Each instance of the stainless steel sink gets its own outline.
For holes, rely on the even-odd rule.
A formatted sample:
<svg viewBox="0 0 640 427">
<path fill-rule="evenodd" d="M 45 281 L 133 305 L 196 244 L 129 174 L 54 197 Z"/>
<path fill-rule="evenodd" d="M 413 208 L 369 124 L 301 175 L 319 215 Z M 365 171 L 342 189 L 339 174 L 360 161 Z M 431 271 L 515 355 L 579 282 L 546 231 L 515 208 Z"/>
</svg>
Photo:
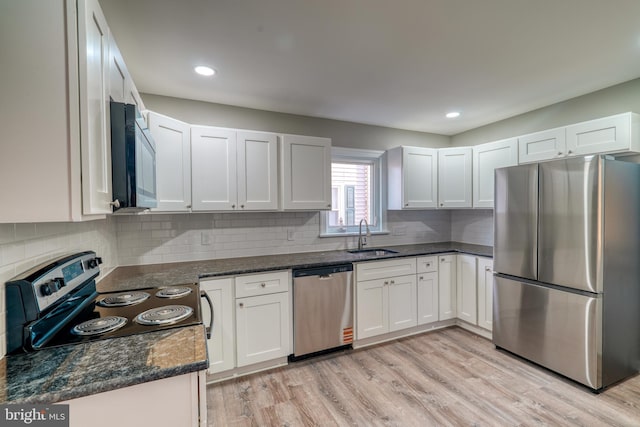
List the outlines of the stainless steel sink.
<svg viewBox="0 0 640 427">
<path fill-rule="evenodd" d="M 367 254 L 371 255 L 380 256 L 399 253 L 396 251 L 387 249 L 377 248 L 379 249 L 373 248 L 370 248 L 366 249 L 361 249 L 347 250 L 347 252 L 354 254 Z"/>
</svg>

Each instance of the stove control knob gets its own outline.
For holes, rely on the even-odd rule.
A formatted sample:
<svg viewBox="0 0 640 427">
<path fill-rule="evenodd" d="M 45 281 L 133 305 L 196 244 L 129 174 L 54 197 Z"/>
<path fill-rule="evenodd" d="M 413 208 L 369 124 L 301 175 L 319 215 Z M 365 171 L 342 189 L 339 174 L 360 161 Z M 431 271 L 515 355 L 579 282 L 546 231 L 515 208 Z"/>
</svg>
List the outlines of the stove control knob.
<svg viewBox="0 0 640 427">
<path fill-rule="evenodd" d="M 92 269 L 95 268 L 97 268 L 99 264 L 102 264 L 102 259 L 101 257 L 97 257 L 88 261 L 88 267 Z"/>
<path fill-rule="evenodd" d="M 52 294 L 52 290 L 50 284 L 51 283 L 46 283 L 42 285 L 41 285 L 39 289 L 42 296 L 49 296 Z"/>
<path fill-rule="evenodd" d="M 59 277 L 52 279 L 52 285 L 54 285 L 56 291 L 66 286 L 66 284 L 63 277 Z"/>
</svg>

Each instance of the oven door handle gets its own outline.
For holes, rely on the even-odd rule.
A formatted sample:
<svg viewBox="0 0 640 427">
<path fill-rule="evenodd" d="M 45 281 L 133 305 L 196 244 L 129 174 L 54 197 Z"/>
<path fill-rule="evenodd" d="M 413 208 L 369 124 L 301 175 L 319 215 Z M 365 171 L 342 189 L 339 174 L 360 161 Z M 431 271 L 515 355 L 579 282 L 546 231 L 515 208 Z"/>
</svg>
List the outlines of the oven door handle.
<svg viewBox="0 0 640 427">
<path fill-rule="evenodd" d="M 214 310 L 212 301 L 206 291 L 202 290 L 200 292 L 200 297 L 206 299 L 210 308 L 211 315 L 210 319 L 210 323 L 208 327 L 206 327 L 206 333 L 207 339 L 211 339 L 214 323 Z"/>
</svg>

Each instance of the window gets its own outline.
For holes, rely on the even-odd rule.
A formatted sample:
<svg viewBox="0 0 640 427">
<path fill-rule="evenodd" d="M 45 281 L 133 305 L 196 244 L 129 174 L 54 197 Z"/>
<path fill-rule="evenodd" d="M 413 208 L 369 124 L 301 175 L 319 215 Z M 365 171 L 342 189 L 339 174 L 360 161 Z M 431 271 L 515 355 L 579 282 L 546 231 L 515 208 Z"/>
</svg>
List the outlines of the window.
<svg viewBox="0 0 640 427">
<path fill-rule="evenodd" d="M 354 234 L 358 234 L 360 221 L 364 219 L 368 224 L 371 232 L 385 232 L 385 220 L 382 207 L 382 173 L 381 156 L 383 152 L 367 150 L 332 148 L 332 186 L 331 190 L 332 202 L 331 211 L 321 213 L 321 236 L 330 236 Z"/>
</svg>

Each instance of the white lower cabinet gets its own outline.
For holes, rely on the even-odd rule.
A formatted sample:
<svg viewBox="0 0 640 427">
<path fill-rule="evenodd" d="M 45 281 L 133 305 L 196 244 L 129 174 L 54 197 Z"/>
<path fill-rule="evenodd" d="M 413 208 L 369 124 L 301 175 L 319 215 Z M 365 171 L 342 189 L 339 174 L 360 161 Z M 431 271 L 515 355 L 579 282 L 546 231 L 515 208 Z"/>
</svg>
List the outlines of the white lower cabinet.
<svg viewBox="0 0 640 427">
<path fill-rule="evenodd" d="M 478 326 L 491 331 L 492 329 L 493 293 L 493 260 L 488 258 L 477 257 L 477 268 L 478 274 L 477 278 L 478 292 Z"/>
<path fill-rule="evenodd" d="M 438 283 L 439 293 L 438 297 L 439 303 L 439 320 L 446 320 L 456 318 L 457 310 L 456 287 L 456 255 L 442 255 L 438 257 Z"/>
<path fill-rule="evenodd" d="M 395 331 L 415 326 L 417 325 L 416 282 L 416 275 L 405 276 L 395 277 L 388 279 L 389 319 L 389 332 Z"/>
<path fill-rule="evenodd" d="M 132 386 L 61 402 L 61 404 L 69 404 L 69 426 L 74 427 L 110 427 L 114 426 L 125 427 L 149 426 L 168 427 L 182 426 L 187 427 L 207 427 L 206 392 L 206 382 L 204 371 L 200 371 L 148 382 Z M 110 408 L 96 414 L 97 408 Z"/>
<path fill-rule="evenodd" d="M 457 255 L 457 317 L 460 319 L 472 324 L 477 324 L 477 305 L 478 301 L 477 292 L 476 263 L 476 257 L 471 255 Z"/>
<path fill-rule="evenodd" d="M 439 292 L 438 267 L 438 257 L 433 256 L 421 257 L 417 259 L 417 314 L 418 316 L 417 321 L 418 325 L 428 324 L 439 320 L 438 299 Z"/>
<path fill-rule="evenodd" d="M 205 280 L 200 282 L 201 290 L 205 291 L 211 300 L 213 305 L 214 319 L 211 335 L 207 342 L 207 346 L 209 361 L 208 373 L 213 374 L 235 368 L 235 339 L 234 316 L 234 299 L 233 294 L 234 282 L 234 278 L 221 278 L 223 279 Z M 207 306 L 203 306 L 203 321 L 205 325 L 209 325 L 211 313 Z"/>
<path fill-rule="evenodd" d="M 289 271 L 281 271 L 239 276 L 235 278 L 236 366 L 241 367 L 284 357 L 290 354 L 290 311 L 289 288 L 291 281 L 291 275 Z"/>
</svg>

